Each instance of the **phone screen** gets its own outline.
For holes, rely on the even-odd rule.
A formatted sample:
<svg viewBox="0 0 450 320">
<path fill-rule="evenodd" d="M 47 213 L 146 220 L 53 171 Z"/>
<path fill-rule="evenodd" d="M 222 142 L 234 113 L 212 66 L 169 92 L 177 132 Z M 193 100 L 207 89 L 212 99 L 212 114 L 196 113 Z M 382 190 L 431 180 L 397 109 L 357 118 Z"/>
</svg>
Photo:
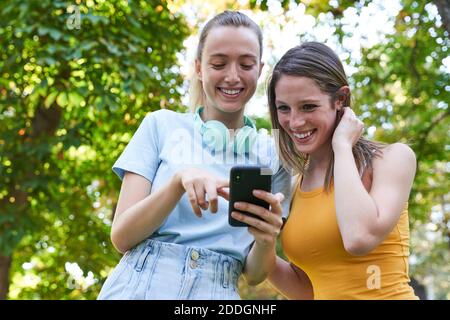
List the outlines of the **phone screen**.
<svg viewBox="0 0 450 320">
<path fill-rule="evenodd" d="M 230 172 L 230 189 L 229 212 L 229 225 L 237 227 L 244 227 L 248 225 L 234 219 L 231 215 L 231 211 L 238 211 L 244 214 L 256 217 L 252 214 L 247 212 L 243 212 L 234 208 L 234 202 L 246 202 L 261 206 L 269 209 L 269 203 L 255 197 L 252 192 L 256 189 L 271 192 L 272 171 L 268 167 L 254 166 L 234 166 Z"/>
</svg>

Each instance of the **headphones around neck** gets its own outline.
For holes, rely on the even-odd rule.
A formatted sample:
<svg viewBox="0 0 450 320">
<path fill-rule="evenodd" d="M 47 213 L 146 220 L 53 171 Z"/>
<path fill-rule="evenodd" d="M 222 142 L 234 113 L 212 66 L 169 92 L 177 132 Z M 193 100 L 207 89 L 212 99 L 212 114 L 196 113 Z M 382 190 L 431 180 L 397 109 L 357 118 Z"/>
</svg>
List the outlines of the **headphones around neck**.
<svg viewBox="0 0 450 320">
<path fill-rule="evenodd" d="M 194 121 L 196 129 L 201 133 L 203 143 L 216 152 L 225 151 L 228 147 L 231 138 L 229 129 L 221 122 L 216 120 L 203 121 L 200 116 L 204 108 L 202 107 L 198 107 L 195 113 Z M 240 155 L 249 153 L 257 137 L 256 128 L 251 119 L 244 115 L 244 125 L 242 128 L 238 129 L 233 138 L 233 153 Z"/>
</svg>

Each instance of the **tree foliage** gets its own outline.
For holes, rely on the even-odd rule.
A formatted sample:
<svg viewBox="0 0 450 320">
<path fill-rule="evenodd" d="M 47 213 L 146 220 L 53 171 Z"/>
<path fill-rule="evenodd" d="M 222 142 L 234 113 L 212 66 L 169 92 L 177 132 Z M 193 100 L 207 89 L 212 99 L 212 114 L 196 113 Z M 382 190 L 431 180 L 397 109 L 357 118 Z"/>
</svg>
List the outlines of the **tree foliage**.
<svg viewBox="0 0 450 320">
<path fill-rule="evenodd" d="M 179 87 L 182 80 L 178 70 L 176 53 L 181 51 L 188 29 L 183 18 L 170 12 L 164 1 L 88 1 L 74 5 L 58 0 L 21 1 L 9 0 L 0 2 L 0 104 L 0 164 L 1 182 L 0 188 L 0 254 L 13 259 L 11 274 L 14 283 L 11 298 L 96 298 L 100 283 L 86 286 L 86 281 L 103 280 L 109 267 L 114 265 L 118 258 L 109 241 L 109 219 L 120 185 L 110 168 L 147 112 L 161 108 L 176 108 L 179 103 Z M 65 264 L 76 262 L 84 274 L 82 278 L 76 268 Z"/>
</svg>

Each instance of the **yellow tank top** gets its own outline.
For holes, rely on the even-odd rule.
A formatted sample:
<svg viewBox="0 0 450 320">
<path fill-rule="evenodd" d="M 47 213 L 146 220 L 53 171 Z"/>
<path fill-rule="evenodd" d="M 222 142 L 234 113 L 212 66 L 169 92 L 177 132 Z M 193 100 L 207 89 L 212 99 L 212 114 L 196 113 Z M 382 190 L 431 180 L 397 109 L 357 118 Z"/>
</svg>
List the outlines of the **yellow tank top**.
<svg viewBox="0 0 450 320">
<path fill-rule="evenodd" d="M 307 192 L 301 191 L 297 184 L 291 207 L 291 212 L 281 235 L 281 241 L 284 252 L 289 260 L 307 274 L 312 284 L 315 299 L 405 299 L 418 299 L 409 283 L 408 268 L 409 244 L 409 228 L 407 203 L 396 226 L 381 244 L 366 256 L 352 256 L 344 248 L 336 218 L 333 187 L 327 194 L 323 187 Z"/>
</svg>

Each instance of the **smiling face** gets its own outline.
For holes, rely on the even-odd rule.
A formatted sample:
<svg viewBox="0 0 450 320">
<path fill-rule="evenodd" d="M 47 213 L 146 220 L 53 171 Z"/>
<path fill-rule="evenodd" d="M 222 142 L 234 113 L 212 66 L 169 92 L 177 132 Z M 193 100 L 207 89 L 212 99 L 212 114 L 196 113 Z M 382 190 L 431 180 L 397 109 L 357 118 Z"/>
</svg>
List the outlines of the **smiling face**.
<svg viewBox="0 0 450 320">
<path fill-rule="evenodd" d="M 246 27 L 220 26 L 211 29 L 206 39 L 203 49 L 201 61 L 196 60 L 196 70 L 202 85 L 205 97 L 205 107 L 211 113 L 242 113 L 245 105 L 253 95 L 256 89 L 257 83 L 262 67 L 260 60 L 260 48 L 257 36 L 254 31 Z"/>
<path fill-rule="evenodd" d="M 336 126 L 337 108 L 341 107 L 339 103 L 332 105 L 330 96 L 322 91 L 315 81 L 306 77 L 302 77 L 282 75 L 275 86 L 275 103 L 277 111 L 277 115 L 280 125 L 286 132 L 292 140 L 298 152 L 311 155 L 318 155 L 327 154 L 331 148 L 331 141 L 334 130 Z"/>
</svg>

